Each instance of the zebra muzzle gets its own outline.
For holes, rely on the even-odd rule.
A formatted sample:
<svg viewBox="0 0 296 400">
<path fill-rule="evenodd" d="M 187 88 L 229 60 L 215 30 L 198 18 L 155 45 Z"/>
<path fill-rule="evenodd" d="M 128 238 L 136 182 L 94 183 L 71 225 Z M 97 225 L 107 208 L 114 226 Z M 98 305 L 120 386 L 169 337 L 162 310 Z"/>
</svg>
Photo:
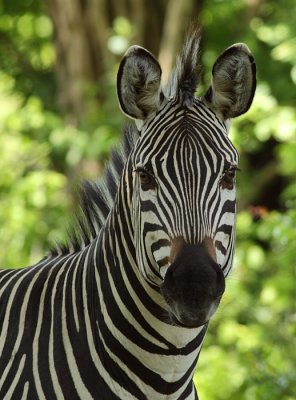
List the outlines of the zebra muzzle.
<svg viewBox="0 0 296 400">
<path fill-rule="evenodd" d="M 167 271 L 161 288 L 161 292 L 168 306 L 171 321 L 175 324 L 188 327 L 196 327 L 201 326 L 208 322 L 218 307 L 225 288 L 225 280 L 222 269 L 216 262 L 209 240 L 205 240 L 202 244 L 186 244 L 182 238 L 177 238 L 172 242 L 171 259 L 171 264 Z"/>
</svg>

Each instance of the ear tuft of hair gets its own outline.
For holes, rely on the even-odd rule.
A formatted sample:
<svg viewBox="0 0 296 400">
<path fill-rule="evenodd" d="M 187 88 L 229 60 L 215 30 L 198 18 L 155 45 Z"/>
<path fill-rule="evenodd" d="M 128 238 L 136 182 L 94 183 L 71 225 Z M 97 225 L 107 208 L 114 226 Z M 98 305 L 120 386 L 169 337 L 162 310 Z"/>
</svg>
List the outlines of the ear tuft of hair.
<svg viewBox="0 0 296 400">
<path fill-rule="evenodd" d="M 225 119 L 233 118 L 245 113 L 250 107 L 254 97 L 256 86 L 256 66 L 254 58 L 246 44 L 242 43 L 238 43 L 229 47 L 219 56 L 214 64 L 212 72 L 212 83 L 205 95 L 204 99 L 209 107 L 220 115 Z"/>
<path fill-rule="evenodd" d="M 160 100 L 160 94 L 161 88 L 160 84 L 161 80 L 161 68 L 158 62 L 150 52 L 139 46 L 131 46 L 125 54 L 120 64 L 117 77 L 117 91 L 119 103 L 122 110 L 126 115 L 134 119 L 144 120 L 150 115 L 157 110 Z"/>
<path fill-rule="evenodd" d="M 176 98 L 186 106 L 190 106 L 193 101 L 195 92 L 200 81 L 201 74 L 200 53 L 200 44 L 201 34 L 200 29 L 192 29 L 188 33 L 181 51 L 176 60 L 176 65 L 169 78 L 164 91 L 166 97 L 171 98 Z"/>
</svg>

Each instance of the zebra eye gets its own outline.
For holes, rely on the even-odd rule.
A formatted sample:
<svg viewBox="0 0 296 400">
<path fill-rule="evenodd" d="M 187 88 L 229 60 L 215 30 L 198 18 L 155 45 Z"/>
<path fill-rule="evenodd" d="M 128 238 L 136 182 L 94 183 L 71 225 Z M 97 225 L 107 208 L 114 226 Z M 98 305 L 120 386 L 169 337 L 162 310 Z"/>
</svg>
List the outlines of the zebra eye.
<svg viewBox="0 0 296 400">
<path fill-rule="evenodd" d="M 221 185 L 223 189 L 225 189 L 232 190 L 234 186 L 234 182 L 236 174 L 236 171 L 239 170 L 237 166 L 231 166 L 225 170 L 221 179 Z"/>
<path fill-rule="evenodd" d="M 143 168 L 139 168 L 135 170 L 138 174 L 140 180 L 141 186 L 141 187 L 143 190 L 147 190 L 154 189 L 156 186 L 156 182 L 155 178 L 152 173 L 151 173 Z"/>
</svg>

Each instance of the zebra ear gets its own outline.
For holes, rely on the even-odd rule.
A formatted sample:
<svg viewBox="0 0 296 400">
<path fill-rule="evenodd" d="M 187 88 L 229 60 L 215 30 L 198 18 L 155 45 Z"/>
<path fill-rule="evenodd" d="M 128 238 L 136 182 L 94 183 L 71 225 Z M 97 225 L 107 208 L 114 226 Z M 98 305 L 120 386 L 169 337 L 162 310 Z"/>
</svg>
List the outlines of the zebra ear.
<svg viewBox="0 0 296 400">
<path fill-rule="evenodd" d="M 130 117 L 136 119 L 144 120 L 153 112 L 158 108 L 160 101 L 160 94 L 161 68 L 158 62 L 150 52 L 139 46 L 132 46 L 127 51 L 120 64 L 117 79 L 117 94 L 122 111 Z"/>
<path fill-rule="evenodd" d="M 226 49 L 218 58 L 213 66 L 212 75 L 212 82 L 210 87 L 204 97 L 210 108 L 219 113 L 226 119 L 238 116 L 246 112 L 251 105 L 254 96 L 256 85 L 256 65 L 253 57 L 250 51 L 246 45 L 242 43 L 238 43 Z"/>
</svg>

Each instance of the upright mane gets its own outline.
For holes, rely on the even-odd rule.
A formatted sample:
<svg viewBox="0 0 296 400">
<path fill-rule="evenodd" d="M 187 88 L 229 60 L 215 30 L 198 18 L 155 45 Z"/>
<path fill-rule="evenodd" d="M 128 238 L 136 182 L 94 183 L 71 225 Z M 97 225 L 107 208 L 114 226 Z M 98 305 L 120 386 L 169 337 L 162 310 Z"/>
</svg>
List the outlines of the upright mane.
<svg viewBox="0 0 296 400">
<path fill-rule="evenodd" d="M 167 83 L 164 89 L 164 93 L 165 97 L 177 99 L 181 103 L 185 105 L 190 106 L 194 98 L 195 92 L 200 81 L 201 75 L 200 50 L 200 41 L 201 37 L 199 29 L 195 29 L 188 32 L 182 48 L 177 58 L 175 67 L 170 75 Z"/>
<path fill-rule="evenodd" d="M 67 254 L 81 250 L 91 243 L 91 241 L 97 237 L 107 218 L 113 206 L 115 199 L 119 182 L 123 171 L 124 166 L 137 139 L 138 133 L 134 127 L 125 126 L 122 142 L 112 151 L 110 159 L 105 168 L 103 177 L 97 181 L 86 180 L 82 182 L 79 193 L 80 202 L 79 200 L 78 214 L 71 225 L 68 238 L 65 243 L 57 243 L 51 250 L 51 256 Z"/>
</svg>

